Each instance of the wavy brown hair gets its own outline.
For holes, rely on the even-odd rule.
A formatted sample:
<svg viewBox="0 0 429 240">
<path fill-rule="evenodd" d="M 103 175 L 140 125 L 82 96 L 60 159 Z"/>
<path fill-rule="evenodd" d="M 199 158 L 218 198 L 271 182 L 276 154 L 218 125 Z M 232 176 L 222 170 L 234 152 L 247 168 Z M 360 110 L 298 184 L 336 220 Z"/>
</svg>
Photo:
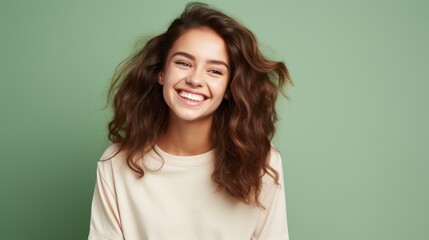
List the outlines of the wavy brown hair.
<svg viewBox="0 0 429 240">
<path fill-rule="evenodd" d="M 167 31 L 147 41 L 143 48 L 120 65 L 117 70 L 109 92 L 109 97 L 113 97 L 113 118 L 109 124 L 109 139 L 119 145 L 119 151 L 127 151 L 127 165 L 142 178 L 145 172 L 136 161 L 153 148 L 156 140 L 166 129 L 169 111 L 162 94 L 162 87 L 157 81 L 158 74 L 164 69 L 169 51 L 176 40 L 185 32 L 193 28 L 207 27 L 215 31 L 225 41 L 231 68 L 228 86 L 229 98 L 224 100 L 214 114 L 212 129 L 212 141 L 215 151 L 215 168 L 211 177 L 220 190 L 224 190 L 233 197 L 248 204 L 254 203 L 261 206 L 259 199 L 262 183 L 262 175 L 269 174 L 278 184 L 278 173 L 269 165 L 270 143 L 274 133 L 277 119 L 275 104 L 278 92 L 283 90 L 286 85 L 291 83 L 287 68 L 283 62 L 267 60 L 260 52 L 255 36 L 245 27 L 233 19 L 221 12 L 201 3 L 189 3 L 183 13 L 170 24 Z"/>
</svg>

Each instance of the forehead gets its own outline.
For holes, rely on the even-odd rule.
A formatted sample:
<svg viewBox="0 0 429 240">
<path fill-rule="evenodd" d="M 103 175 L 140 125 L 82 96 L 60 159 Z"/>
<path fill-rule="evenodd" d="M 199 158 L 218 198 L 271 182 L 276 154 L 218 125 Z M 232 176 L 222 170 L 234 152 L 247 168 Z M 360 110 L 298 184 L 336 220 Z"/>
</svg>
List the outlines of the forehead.
<svg viewBox="0 0 429 240">
<path fill-rule="evenodd" d="M 177 52 L 185 52 L 195 57 L 195 59 L 206 60 L 220 60 L 228 62 L 228 59 L 226 45 L 224 41 L 216 32 L 209 28 L 203 27 L 205 28 L 196 28 L 188 30 L 181 35 L 174 43 L 169 53 L 169 58 Z"/>
</svg>

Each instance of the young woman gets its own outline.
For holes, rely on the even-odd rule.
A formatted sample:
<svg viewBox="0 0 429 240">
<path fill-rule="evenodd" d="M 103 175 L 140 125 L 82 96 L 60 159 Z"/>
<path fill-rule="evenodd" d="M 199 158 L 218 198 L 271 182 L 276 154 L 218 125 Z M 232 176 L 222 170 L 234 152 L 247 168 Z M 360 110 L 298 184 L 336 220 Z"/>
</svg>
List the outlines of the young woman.
<svg viewBox="0 0 429 240">
<path fill-rule="evenodd" d="M 114 96 L 114 116 L 109 125 L 109 138 L 114 144 L 107 149 L 98 163 L 96 184 L 92 204 L 89 239 L 152 239 L 156 240 L 231 239 L 289 239 L 286 218 L 285 196 L 280 155 L 270 142 L 274 133 L 276 117 L 275 104 L 277 92 L 291 81 L 284 63 L 266 60 L 260 52 L 254 36 L 248 29 L 226 15 L 203 4 L 189 4 L 179 18 L 173 21 L 166 32 L 149 40 L 142 50 L 127 60 L 120 68 L 111 87 L 111 92 Z"/>
</svg>

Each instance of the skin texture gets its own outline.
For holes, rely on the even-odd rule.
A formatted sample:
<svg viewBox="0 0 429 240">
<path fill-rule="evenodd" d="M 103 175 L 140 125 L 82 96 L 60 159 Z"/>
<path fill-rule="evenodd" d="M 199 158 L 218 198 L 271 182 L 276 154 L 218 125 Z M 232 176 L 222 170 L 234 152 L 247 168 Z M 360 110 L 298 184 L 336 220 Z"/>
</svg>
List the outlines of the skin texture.
<svg viewBox="0 0 429 240">
<path fill-rule="evenodd" d="M 187 31 L 175 41 L 168 55 L 164 71 L 159 74 L 158 82 L 163 86 L 163 93 L 164 99 L 169 107 L 169 118 L 166 132 L 158 139 L 158 146 L 169 153 L 179 155 L 192 155 L 206 152 L 212 148 L 211 137 L 211 130 L 214 113 L 221 103 L 224 98 L 229 78 L 229 65 L 228 56 L 225 43 L 219 35 L 209 28 L 195 28 Z"/>
</svg>

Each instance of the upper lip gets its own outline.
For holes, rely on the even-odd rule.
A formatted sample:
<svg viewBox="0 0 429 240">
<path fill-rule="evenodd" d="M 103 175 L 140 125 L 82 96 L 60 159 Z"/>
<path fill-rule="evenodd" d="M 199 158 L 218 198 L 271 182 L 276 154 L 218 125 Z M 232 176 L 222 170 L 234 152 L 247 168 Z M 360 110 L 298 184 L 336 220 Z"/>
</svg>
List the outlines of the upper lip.
<svg viewBox="0 0 429 240">
<path fill-rule="evenodd" d="M 181 89 L 176 89 L 177 92 L 183 91 L 188 92 L 193 94 L 202 95 L 206 100 L 208 97 L 206 94 L 194 91 L 193 90 L 183 89 L 179 88 Z"/>
</svg>

